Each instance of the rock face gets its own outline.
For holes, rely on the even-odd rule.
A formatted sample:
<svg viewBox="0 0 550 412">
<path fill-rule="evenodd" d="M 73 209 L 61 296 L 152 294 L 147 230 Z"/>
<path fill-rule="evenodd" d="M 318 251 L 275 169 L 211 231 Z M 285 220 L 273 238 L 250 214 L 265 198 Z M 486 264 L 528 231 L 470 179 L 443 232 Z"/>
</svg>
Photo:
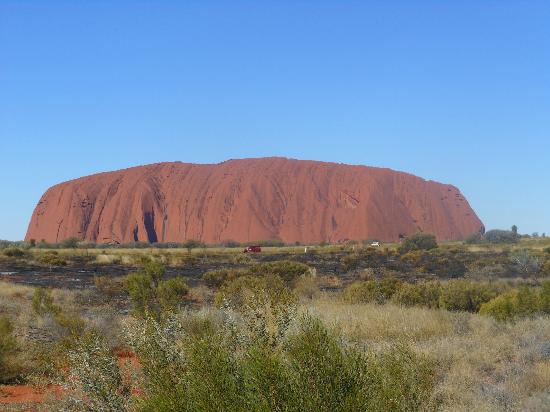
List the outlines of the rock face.
<svg viewBox="0 0 550 412">
<path fill-rule="evenodd" d="M 484 231 L 482 223 L 457 188 L 387 169 L 281 158 L 261 158 L 256 159 L 231 160 L 218 164 L 159 163 L 84 177 L 53 186 L 41 198 L 33 213 L 26 236 L 27 241 L 31 239 L 58 242 L 73 236 L 91 242 L 103 243 L 152 242 L 180 242 L 186 239 L 196 239 L 210 244 L 230 240 L 242 242 L 277 238 L 287 242 L 336 242 L 348 239 L 375 239 L 395 242 L 399 237 L 421 231 L 435 234 L 439 240 L 461 239 L 475 232 Z"/>
</svg>

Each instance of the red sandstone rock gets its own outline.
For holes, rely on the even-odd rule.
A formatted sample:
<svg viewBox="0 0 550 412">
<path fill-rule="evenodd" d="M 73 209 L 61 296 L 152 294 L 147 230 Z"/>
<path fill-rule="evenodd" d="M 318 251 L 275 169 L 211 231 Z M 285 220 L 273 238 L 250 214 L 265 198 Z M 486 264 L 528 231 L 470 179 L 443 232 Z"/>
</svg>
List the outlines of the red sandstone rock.
<svg viewBox="0 0 550 412">
<path fill-rule="evenodd" d="M 26 238 L 56 242 L 75 236 L 87 241 L 100 243 L 144 241 L 153 242 L 180 242 L 186 239 L 195 239 L 210 243 L 232 240 L 243 242 L 278 238 L 286 242 L 335 242 L 347 239 L 378 239 L 384 241 L 397 241 L 401 234 L 407 235 L 422 231 L 435 234 L 439 240 L 460 239 L 483 229 L 482 223 L 457 188 L 387 169 L 281 158 L 231 160 L 218 164 L 159 163 L 84 177 L 53 186 L 42 196 L 32 216 Z"/>
</svg>

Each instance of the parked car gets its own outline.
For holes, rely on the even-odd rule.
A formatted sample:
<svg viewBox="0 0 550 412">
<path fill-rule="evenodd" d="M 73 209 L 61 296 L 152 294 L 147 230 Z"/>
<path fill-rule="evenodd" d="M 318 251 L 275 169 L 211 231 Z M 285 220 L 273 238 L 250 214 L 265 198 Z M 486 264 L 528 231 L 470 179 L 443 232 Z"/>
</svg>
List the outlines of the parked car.
<svg viewBox="0 0 550 412">
<path fill-rule="evenodd" d="M 381 246 L 380 245 L 380 242 L 379 241 L 375 241 L 371 243 L 370 246 L 377 247 Z"/>
<path fill-rule="evenodd" d="M 257 253 L 261 252 L 261 246 L 257 245 L 252 245 L 254 246 L 249 246 L 244 249 L 243 252 L 244 253 Z"/>
</svg>

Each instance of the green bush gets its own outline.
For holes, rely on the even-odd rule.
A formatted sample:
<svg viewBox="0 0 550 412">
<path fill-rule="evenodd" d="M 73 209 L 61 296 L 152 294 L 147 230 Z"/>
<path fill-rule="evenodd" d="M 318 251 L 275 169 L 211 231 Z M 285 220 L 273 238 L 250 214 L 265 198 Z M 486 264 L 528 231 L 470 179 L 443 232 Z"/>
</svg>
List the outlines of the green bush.
<svg viewBox="0 0 550 412">
<path fill-rule="evenodd" d="M 220 288 L 223 284 L 231 282 L 236 279 L 243 276 L 258 277 L 263 277 L 276 276 L 280 278 L 290 285 L 294 283 L 299 278 L 310 274 L 310 267 L 302 263 L 293 261 L 277 261 L 265 263 L 257 264 L 247 269 L 220 269 L 206 272 L 201 276 L 207 286 Z"/>
<path fill-rule="evenodd" d="M 222 286 L 226 282 L 232 281 L 238 277 L 246 275 L 247 272 L 245 270 L 229 269 L 219 269 L 206 272 L 202 275 L 203 281 L 210 287 L 218 288 Z"/>
<path fill-rule="evenodd" d="M 181 278 L 174 278 L 166 280 L 161 280 L 165 273 L 165 267 L 161 263 L 150 261 L 146 261 L 142 270 L 128 274 L 123 282 L 125 289 L 129 295 L 133 313 L 137 316 L 143 316 L 150 314 L 158 317 L 164 312 L 173 310 L 178 307 L 188 292 L 188 287 L 186 281 Z"/>
<path fill-rule="evenodd" d="M 310 272 L 310 267 L 300 262 L 290 261 L 277 261 L 273 262 L 264 263 L 252 266 L 249 270 L 249 274 L 255 276 L 278 276 L 284 281 L 289 284 L 296 280 L 299 277 L 308 275 Z"/>
<path fill-rule="evenodd" d="M 500 295 L 488 302 L 481 305 L 480 314 L 489 315 L 500 321 L 505 321 L 520 317 L 532 317 L 541 312 L 542 307 L 541 294 L 533 287 L 525 286 Z"/>
<path fill-rule="evenodd" d="M 401 286 L 392 297 L 392 302 L 405 306 L 421 306 L 431 308 L 438 308 L 441 291 L 441 286 L 440 282 L 434 281 L 429 282 L 406 283 Z"/>
<path fill-rule="evenodd" d="M 16 373 L 13 363 L 13 357 L 17 352 L 18 349 L 17 342 L 13 334 L 14 330 L 10 320 L 6 317 L 2 316 L 0 319 L 0 383 L 6 383 L 15 377 Z"/>
<path fill-rule="evenodd" d="M 371 280 L 354 282 L 344 290 L 344 299 L 349 302 L 354 303 L 365 303 L 374 302 L 380 304 L 382 304 L 389 300 L 402 286 L 402 282 L 392 278 L 387 278 L 380 280 Z"/>
<path fill-rule="evenodd" d="M 124 286 L 130 297 L 133 313 L 136 315 L 145 315 L 146 312 L 152 309 L 155 294 L 154 291 L 154 285 L 151 277 L 144 273 L 129 273 L 124 281 Z"/>
<path fill-rule="evenodd" d="M 220 306 L 227 305 L 235 309 L 248 309 L 259 304 L 258 300 L 263 294 L 272 302 L 278 305 L 288 305 L 294 302 L 296 298 L 292 292 L 279 277 L 275 275 L 260 278 L 249 276 L 240 277 L 226 284 L 216 293 L 215 300 L 215 305 Z"/>
<path fill-rule="evenodd" d="M 481 305 L 479 312 L 480 314 L 485 315 L 491 316 L 500 321 L 503 321 L 511 319 L 515 316 L 517 303 L 517 291 L 513 290 L 506 293 L 502 294 L 487 302 Z"/>
<path fill-rule="evenodd" d="M 434 364 L 403 346 L 396 346 L 376 352 L 363 351 L 347 345 L 338 334 L 330 330 L 317 318 L 305 316 L 297 321 L 295 331 L 287 337 L 285 345 L 278 347 L 266 346 L 261 340 L 245 345 L 239 342 L 239 325 L 199 320 L 192 333 L 173 334 L 175 330 L 183 330 L 185 326 L 173 324 L 163 326 L 150 319 L 138 325 L 131 339 L 141 362 L 144 379 L 143 393 L 137 401 L 137 409 L 145 411 L 318 411 L 322 412 L 387 411 L 406 411 L 434 409 L 431 400 L 436 377 Z M 227 329 L 235 331 L 230 334 L 225 333 Z"/>
<path fill-rule="evenodd" d="M 186 280 L 182 278 L 171 278 L 160 282 L 156 291 L 159 303 L 164 311 L 170 311 L 178 308 L 189 291 Z"/>
<path fill-rule="evenodd" d="M 546 281 L 541 284 L 540 297 L 540 308 L 542 312 L 546 314 L 550 314 L 550 281 Z"/>
<path fill-rule="evenodd" d="M 403 254 L 415 250 L 429 250 L 437 248 L 438 246 L 435 236 L 430 234 L 421 233 L 417 233 L 404 239 L 398 249 L 401 254 Z"/>
<path fill-rule="evenodd" d="M 143 273 L 149 276 L 154 284 L 156 285 L 165 274 L 165 267 L 162 263 L 154 261 L 145 261 L 143 270 L 139 273 Z"/>
<path fill-rule="evenodd" d="M 461 279 L 459 280 L 453 280 L 442 284 L 440 299 L 440 307 L 452 311 L 459 311 L 478 312 L 481 305 L 489 301 L 499 295 L 502 291 L 503 287 L 498 285 L 481 282 L 475 282 Z"/>
</svg>

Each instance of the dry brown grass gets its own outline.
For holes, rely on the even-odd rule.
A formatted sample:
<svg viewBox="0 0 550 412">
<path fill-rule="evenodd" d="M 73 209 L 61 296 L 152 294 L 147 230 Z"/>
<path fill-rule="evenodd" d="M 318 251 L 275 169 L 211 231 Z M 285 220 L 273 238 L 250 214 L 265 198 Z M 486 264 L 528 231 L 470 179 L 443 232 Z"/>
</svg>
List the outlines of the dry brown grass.
<svg viewBox="0 0 550 412">
<path fill-rule="evenodd" d="M 302 310 L 315 312 L 324 320 L 340 329 L 348 339 L 360 345 L 366 345 L 374 348 L 397 342 L 407 343 L 417 352 L 425 354 L 435 360 L 439 366 L 440 375 L 435 395 L 441 404 L 440 409 L 446 411 L 549 411 L 550 389 L 550 318 L 527 319 L 511 324 L 503 324 L 479 315 L 418 308 L 405 308 L 392 305 L 348 304 L 326 296 L 306 306 L 302 306 Z"/>
</svg>

